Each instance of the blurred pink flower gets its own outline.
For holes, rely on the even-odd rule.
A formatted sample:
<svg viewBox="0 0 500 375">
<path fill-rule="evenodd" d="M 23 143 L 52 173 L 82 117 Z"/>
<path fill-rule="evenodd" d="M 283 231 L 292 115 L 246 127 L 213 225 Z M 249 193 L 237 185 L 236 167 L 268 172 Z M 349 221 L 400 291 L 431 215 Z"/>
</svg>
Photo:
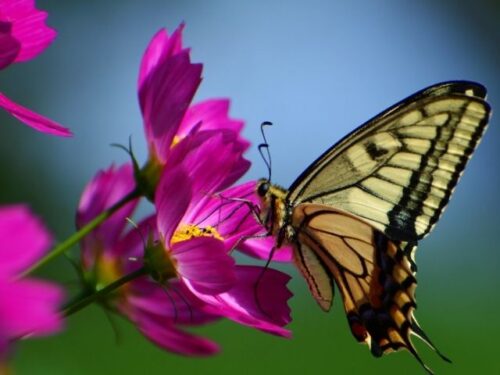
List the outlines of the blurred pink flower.
<svg viewBox="0 0 500 375">
<path fill-rule="evenodd" d="M 170 37 L 165 29 L 161 29 L 152 39 L 143 56 L 139 73 L 138 85 L 139 101 L 144 120 L 144 127 L 150 155 L 150 162 L 164 165 L 169 157 L 172 147 L 177 144 L 188 135 L 202 130 L 214 130 L 224 134 L 243 152 L 249 147 L 249 142 L 241 138 L 239 134 L 243 126 L 243 121 L 228 118 L 229 106 L 229 99 L 210 99 L 189 107 L 201 80 L 202 64 L 194 64 L 190 62 L 189 49 L 182 47 L 182 32 L 185 25 L 180 25 Z"/>
<path fill-rule="evenodd" d="M 13 63 L 31 60 L 45 50 L 52 42 L 56 36 L 56 31 L 48 27 L 45 23 L 47 13 L 36 9 L 33 0 L 1 0 L 0 5 L 0 69 L 4 69 Z M 57 123 L 34 112 L 12 101 L 0 92 L 0 107 L 27 125 L 41 132 L 58 136 L 71 136 L 71 132 Z"/>
<path fill-rule="evenodd" d="M 15 340 L 27 337 L 47 335 L 58 331 L 62 326 L 62 319 L 58 310 L 63 298 L 62 290 L 53 284 L 31 278 L 22 278 L 21 274 L 43 256 L 51 243 L 51 237 L 40 220 L 33 215 L 26 206 L 18 205 L 0 207 L 0 361 L 4 360 L 8 355 L 11 343 Z"/>
<path fill-rule="evenodd" d="M 134 189 L 135 183 L 132 164 L 126 164 L 118 168 L 111 166 L 108 170 L 100 171 L 85 188 L 80 199 L 76 219 L 77 227 L 81 228 L 106 209 L 119 201 Z M 101 256 L 105 258 L 114 256 L 107 253 L 118 240 L 126 223 L 125 219 L 131 216 L 140 200 L 134 199 L 121 208 L 82 240 L 82 249 L 91 249 L 91 251 L 82 251 L 82 262 L 85 269 L 89 270 L 94 269 L 96 259 Z M 99 253 L 97 257 L 96 252 Z"/>
</svg>

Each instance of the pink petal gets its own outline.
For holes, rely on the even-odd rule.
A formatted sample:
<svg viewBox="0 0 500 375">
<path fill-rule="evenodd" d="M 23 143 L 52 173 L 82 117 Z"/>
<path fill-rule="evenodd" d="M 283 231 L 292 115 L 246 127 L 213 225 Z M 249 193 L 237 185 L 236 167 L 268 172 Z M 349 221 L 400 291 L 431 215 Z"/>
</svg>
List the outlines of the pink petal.
<svg viewBox="0 0 500 375">
<path fill-rule="evenodd" d="M 139 95 L 142 113 L 143 113 L 146 136 L 151 147 L 150 151 L 159 162 L 165 162 L 175 135 L 182 119 L 201 81 L 202 65 L 190 63 L 189 51 L 183 51 L 178 54 L 163 61 L 152 70 L 140 88 Z"/>
<path fill-rule="evenodd" d="M 190 216 L 196 215 L 196 213 L 205 203 L 206 199 L 215 193 L 223 189 L 233 183 L 235 178 L 239 178 L 242 174 L 236 175 L 234 171 L 244 172 L 250 164 L 242 156 L 241 152 L 234 143 L 229 142 L 225 134 L 220 131 L 199 131 L 187 137 L 173 149 L 169 161 L 170 165 L 182 164 L 187 172 L 188 172 L 193 184 L 193 196 L 190 208 Z M 240 167 L 244 164 L 245 168 Z"/>
<path fill-rule="evenodd" d="M 137 325 L 139 329 L 147 338 L 160 347 L 169 351 L 183 355 L 194 356 L 203 356 L 212 355 L 218 352 L 219 349 L 216 343 L 202 337 L 198 337 L 176 328 L 171 320 L 142 312 L 134 316 L 134 321 Z"/>
<path fill-rule="evenodd" d="M 230 130 L 236 133 L 240 133 L 243 127 L 244 122 L 240 120 L 235 120 L 228 117 L 230 103 L 229 99 L 210 99 L 212 100 L 207 100 L 190 107 L 186 113 L 179 128 L 178 134 L 183 137 L 190 133 L 195 126 L 201 124 L 200 130 L 216 130 L 225 129 Z"/>
<path fill-rule="evenodd" d="M 182 49 L 182 32 L 184 28 L 184 24 L 181 24 L 174 32 L 170 38 L 166 29 L 160 29 L 151 40 L 142 58 L 139 72 L 138 87 L 140 91 L 146 78 L 156 67 L 159 64 L 164 60 L 179 53 Z"/>
<path fill-rule="evenodd" d="M 11 32 L 13 37 L 20 43 L 21 47 L 20 51 L 14 62 L 20 62 L 29 60 L 35 57 L 46 49 L 56 37 L 57 33 L 45 24 L 47 16 L 46 12 L 35 9 L 34 1 L 30 0 L 19 0 L 15 1 L 0 1 L 0 21 L 11 23 Z"/>
<path fill-rule="evenodd" d="M 13 277 L 19 274 L 28 268 L 44 255 L 48 249 L 52 241 L 52 237 L 42 222 L 35 216 L 31 212 L 26 206 L 20 205 L 0 206 L 0 275 Z"/>
<path fill-rule="evenodd" d="M 265 232 L 265 228 L 256 220 L 257 210 L 257 204 L 253 202 L 255 195 L 255 182 L 251 181 L 225 190 L 216 195 L 210 196 L 197 214 L 191 220 L 197 223 L 202 227 L 211 226 L 216 228 L 219 233 L 224 239 L 226 245 L 230 250 L 238 243 L 240 243 L 245 237 L 259 235 Z"/>
<path fill-rule="evenodd" d="M 59 124 L 28 109 L 12 101 L 4 95 L 0 93 L 0 107 L 8 112 L 22 122 L 40 132 L 58 136 L 68 137 L 73 135 L 70 131 Z"/>
<path fill-rule="evenodd" d="M 13 63 L 18 54 L 20 50 L 20 44 L 11 34 L 9 29 L 11 25 L 0 21 L 0 69 L 3 69 Z"/>
<path fill-rule="evenodd" d="M 157 212 L 157 224 L 158 230 L 165 244 L 168 246 L 171 238 L 188 207 L 191 200 L 192 183 L 181 165 L 171 168 L 166 168 L 161 177 L 155 193 L 155 204 Z"/>
<path fill-rule="evenodd" d="M 181 278 L 189 280 L 191 287 L 199 293 L 206 294 L 217 294 L 228 290 L 233 286 L 235 281 L 234 266 L 235 263 L 233 258 L 227 254 L 223 242 L 214 238 L 208 237 L 197 237 L 172 244 L 172 255 L 175 259 L 177 263 L 177 270 Z"/>
<path fill-rule="evenodd" d="M 260 259 L 268 260 L 270 256 L 270 252 L 276 244 L 276 239 L 272 236 L 268 236 L 263 238 L 251 238 L 238 245 L 238 250 L 246 254 L 255 258 Z M 293 249 L 289 246 L 283 246 L 280 248 L 275 250 L 271 261 L 286 262 L 293 262 Z"/>
<path fill-rule="evenodd" d="M 81 228 L 86 224 L 119 201 L 135 189 L 135 183 L 132 164 L 126 164 L 118 168 L 112 165 L 109 169 L 101 171 L 87 184 L 80 200 L 76 219 L 77 227 Z M 98 227 L 82 240 L 82 253 L 87 267 L 89 267 L 96 254 L 95 253 L 96 249 L 111 250 L 112 246 L 116 243 L 127 223 L 126 218 L 131 216 L 139 201 L 138 199 L 134 199 L 116 212 L 102 224 Z"/>
<path fill-rule="evenodd" d="M 263 268 L 255 266 L 236 266 L 237 282 L 230 291 L 218 295 L 210 296 L 198 293 L 188 281 L 186 284 L 196 296 L 206 303 L 205 310 L 213 314 L 219 314 L 239 323 L 273 334 L 290 338 L 291 333 L 282 327 L 291 322 L 290 311 L 286 301 L 293 295 L 286 286 L 291 277 L 281 272 L 268 268 L 262 273 Z M 262 278 L 255 290 L 258 278 Z"/>
<path fill-rule="evenodd" d="M 243 308 L 253 316 L 258 319 L 268 321 L 279 326 L 284 326 L 291 322 L 290 311 L 287 302 L 293 295 L 287 287 L 287 284 L 291 278 L 289 275 L 271 268 L 263 269 L 262 267 L 254 266 L 240 266 L 238 272 L 238 286 L 228 293 L 233 299 L 227 302 L 235 308 Z M 255 284 L 259 277 L 260 279 L 259 284 Z M 255 298 L 255 296 L 258 300 L 258 304 Z"/>
<path fill-rule="evenodd" d="M 134 311 L 140 310 L 145 313 L 160 316 L 169 319 L 177 324 L 192 325 L 201 325 L 219 319 L 219 316 L 210 315 L 198 308 L 199 300 L 195 299 L 183 284 L 177 280 L 173 280 L 169 281 L 168 285 L 163 286 L 147 278 L 141 278 L 133 281 L 130 285 L 131 290 L 127 295 L 127 297 L 125 310 L 130 309 Z"/>
<path fill-rule="evenodd" d="M 17 339 L 27 335 L 39 336 L 54 333 L 62 328 L 62 318 L 58 310 L 63 299 L 63 295 L 61 289 L 52 284 L 40 281 L 27 280 L 11 281 L 0 280 L 0 331 L 7 334 L 11 339 Z"/>
</svg>

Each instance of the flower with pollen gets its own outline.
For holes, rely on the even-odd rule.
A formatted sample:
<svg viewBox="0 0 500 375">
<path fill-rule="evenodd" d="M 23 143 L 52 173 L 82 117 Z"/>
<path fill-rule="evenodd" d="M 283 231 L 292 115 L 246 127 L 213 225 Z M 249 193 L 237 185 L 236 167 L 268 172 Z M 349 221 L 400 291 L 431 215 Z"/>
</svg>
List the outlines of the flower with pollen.
<svg viewBox="0 0 500 375">
<path fill-rule="evenodd" d="M 150 340 L 166 350 L 187 355 L 207 355 L 215 353 L 218 348 L 213 342 L 187 332 L 183 328 L 207 323 L 226 317 L 236 322 L 276 335 L 289 336 L 289 331 L 284 328 L 291 320 L 287 303 L 291 295 L 287 287 L 289 276 L 274 269 L 236 264 L 232 254 L 239 245 L 248 253 L 265 257 L 265 250 L 243 240 L 263 231 L 251 208 L 254 200 L 255 182 L 232 186 L 248 170 L 250 163 L 242 156 L 250 144 L 240 136 L 244 122 L 228 118 L 229 101 L 225 99 L 211 99 L 191 106 L 191 101 L 201 79 L 201 65 L 190 63 L 189 50 L 181 46 L 182 25 L 169 37 L 164 29 L 156 34 L 144 54 L 139 75 L 139 98 L 149 152 L 148 160 L 142 169 L 129 165 L 100 172 L 83 192 L 76 223 L 81 227 L 118 202 L 129 193 L 136 190 L 153 202 L 156 213 L 140 221 L 135 228 L 125 231 L 126 221 L 138 203 L 134 200 L 113 214 L 82 241 L 82 262 L 87 282 L 91 288 L 100 289 L 118 279 L 145 271 L 147 275 L 138 276 L 100 302 L 125 316 Z M 259 289 L 256 297 L 255 286 L 258 281 Z"/>
<path fill-rule="evenodd" d="M 159 239 L 156 229 L 155 216 L 139 222 L 138 227 L 125 232 L 126 218 L 132 214 L 139 200 L 134 200 L 116 212 L 105 222 L 82 241 L 82 263 L 84 274 L 89 288 L 101 289 L 116 280 L 144 266 L 148 267 L 148 262 L 159 269 L 158 282 L 143 276 L 121 287 L 102 301 L 105 306 L 121 313 L 134 323 L 145 336 L 164 349 L 181 354 L 190 355 L 207 355 L 215 353 L 218 349 L 215 343 L 184 331 L 180 327 L 200 325 L 216 319 L 212 315 L 201 312 L 189 299 L 176 278 L 175 262 L 165 250 Z M 80 202 L 77 217 L 77 223 L 80 228 L 101 212 L 114 204 L 133 188 L 135 183 L 131 164 L 117 168 L 113 167 L 98 173 L 85 189 Z M 168 284 L 175 292 L 166 293 L 164 287 Z"/>
</svg>

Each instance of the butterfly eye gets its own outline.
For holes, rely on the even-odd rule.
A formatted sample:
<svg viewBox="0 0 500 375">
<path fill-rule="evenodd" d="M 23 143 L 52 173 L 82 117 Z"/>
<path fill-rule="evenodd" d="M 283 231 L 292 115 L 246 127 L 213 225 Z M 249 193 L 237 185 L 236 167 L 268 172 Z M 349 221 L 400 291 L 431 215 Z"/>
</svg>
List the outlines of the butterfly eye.
<svg viewBox="0 0 500 375">
<path fill-rule="evenodd" d="M 261 182 L 260 182 L 258 187 L 257 190 L 257 194 L 261 197 L 265 197 L 269 190 L 270 186 L 269 182 L 263 181 Z"/>
</svg>

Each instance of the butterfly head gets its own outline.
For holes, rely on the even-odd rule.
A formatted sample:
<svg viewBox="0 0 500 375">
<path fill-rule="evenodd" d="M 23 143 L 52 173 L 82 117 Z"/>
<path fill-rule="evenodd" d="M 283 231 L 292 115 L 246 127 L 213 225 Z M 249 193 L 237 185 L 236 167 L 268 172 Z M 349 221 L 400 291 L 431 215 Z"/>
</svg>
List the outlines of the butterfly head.
<svg viewBox="0 0 500 375">
<path fill-rule="evenodd" d="M 261 178 L 257 183 L 256 189 L 257 191 L 257 195 L 262 199 L 263 199 L 268 195 L 270 188 L 271 190 L 271 185 L 268 179 Z"/>
</svg>

